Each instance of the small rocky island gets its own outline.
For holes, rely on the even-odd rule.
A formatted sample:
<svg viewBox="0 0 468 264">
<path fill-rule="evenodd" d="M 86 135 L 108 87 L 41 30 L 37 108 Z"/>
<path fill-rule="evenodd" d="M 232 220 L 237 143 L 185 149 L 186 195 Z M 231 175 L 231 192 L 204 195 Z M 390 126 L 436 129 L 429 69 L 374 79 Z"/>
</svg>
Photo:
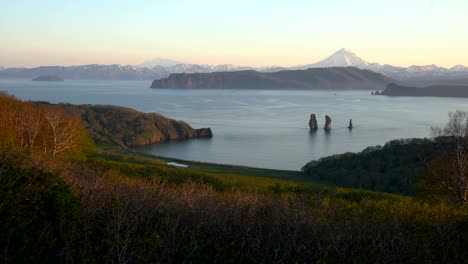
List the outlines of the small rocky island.
<svg viewBox="0 0 468 264">
<path fill-rule="evenodd" d="M 65 80 L 59 77 L 60 76 L 50 75 L 42 75 L 44 76 L 39 76 L 31 80 L 33 81 L 37 81 L 54 82 L 61 82 Z"/>
</svg>

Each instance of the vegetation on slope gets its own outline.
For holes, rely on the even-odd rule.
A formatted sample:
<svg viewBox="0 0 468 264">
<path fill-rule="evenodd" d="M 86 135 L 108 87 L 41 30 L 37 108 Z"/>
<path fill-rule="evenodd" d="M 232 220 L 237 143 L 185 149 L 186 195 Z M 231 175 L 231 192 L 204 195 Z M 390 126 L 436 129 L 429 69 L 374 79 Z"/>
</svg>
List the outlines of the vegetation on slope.
<svg viewBox="0 0 468 264">
<path fill-rule="evenodd" d="M 468 204 L 468 177 L 466 177 L 466 169 L 468 165 L 468 112 L 458 111 L 449 114 L 449 122 L 442 128 L 433 128 L 433 139 L 416 139 L 394 140 L 389 142 L 382 147 L 370 147 L 359 153 L 348 153 L 322 158 L 317 161 L 311 161 L 302 168 L 304 172 L 312 176 L 315 180 L 341 186 L 367 189 L 388 192 L 408 194 L 423 193 L 435 199 L 441 199 L 452 202 L 464 204 Z"/>
<path fill-rule="evenodd" d="M 240 188 L 223 179 L 183 169 L 132 163 L 123 155 L 127 161 L 110 161 L 99 159 L 64 164 L 52 174 L 20 166 L 28 162 L 2 158 L 3 169 L 0 174 L 2 183 L 0 212 L 2 216 L 0 226 L 0 238 L 3 243 L 2 259 L 7 263 L 30 262 L 84 262 L 91 263 L 114 262 L 152 263 L 209 262 L 355 262 L 365 263 L 440 262 L 458 263 L 468 257 L 464 248 L 467 242 L 468 212 L 467 208 L 440 203 L 430 205 L 407 198 L 363 191 L 340 189 L 258 178 Z"/>
<path fill-rule="evenodd" d="M 212 262 L 273 263 L 281 262 L 314 263 L 463 263 L 468 257 L 465 247 L 468 241 L 468 210 L 466 206 L 437 202 L 418 201 L 409 197 L 316 184 L 309 184 L 235 174 L 236 168 L 215 167 L 210 171 L 207 164 L 201 164 L 204 170 L 167 167 L 163 160 L 140 154 L 99 149 L 93 153 L 85 150 L 89 137 L 83 136 L 65 152 L 61 152 L 54 156 L 46 143 L 27 145 L 22 144 L 25 130 L 14 121 L 1 126 L 0 171 L 0 257 L 4 263 L 68 262 L 73 263 L 208 263 Z M 9 97 L 2 97 L 2 113 L 9 113 L 8 117 L 18 121 L 23 107 L 30 107 L 29 111 L 41 110 L 39 117 L 58 109 L 54 106 L 44 106 L 22 102 Z M 49 134 L 49 122 L 44 122 L 39 138 L 47 142 L 54 134 Z M 66 128 L 73 118 L 63 114 L 59 128 Z M 247 168 L 239 168 L 237 172 L 263 173 Z M 279 174 L 279 171 L 265 170 L 264 174 Z M 230 170 L 231 174 L 220 174 L 216 170 Z M 85 131 L 78 123 L 75 131 Z M 10 104 L 16 107 L 3 107 Z"/>
<path fill-rule="evenodd" d="M 79 119 L 74 118 L 59 108 L 52 105 L 37 105 L 30 102 L 23 102 L 11 96 L 4 94 L 0 94 L 0 149 L 13 149 L 28 153 L 29 155 L 40 158 L 53 158 L 86 155 L 86 153 L 92 150 L 93 146 L 92 140 L 88 136 L 85 129 L 81 125 Z"/>
<path fill-rule="evenodd" d="M 171 140 L 179 140 L 201 137 L 212 137 L 210 128 L 200 129 L 195 129 L 186 123 L 182 121 L 173 120 L 156 113 L 142 113 L 133 109 L 116 106 L 58 104 L 56 106 L 61 108 L 71 115 L 82 120 L 86 129 L 97 144 L 104 145 L 117 145 L 125 147 L 141 146 Z"/>
<path fill-rule="evenodd" d="M 305 70 L 288 70 L 276 72 L 259 72 L 251 70 L 247 71 L 227 72 L 202 73 L 180 74 L 171 74 L 169 77 L 153 81 L 151 88 L 175 88 L 224 89 L 293 89 L 316 90 L 336 90 L 363 89 L 367 90 L 382 89 L 393 80 L 384 75 L 367 70 L 364 70 L 353 67 L 332 67 L 328 68 L 312 68 Z"/>
<path fill-rule="evenodd" d="M 430 161 L 436 157 L 438 145 L 436 142 L 429 139 L 404 139 L 390 141 L 383 146 L 369 147 L 358 153 L 345 153 L 322 158 L 316 161 L 312 161 L 306 164 L 302 169 L 305 173 L 311 176 L 314 180 L 339 186 L 366 189 L 391 193 L 410 194 L 414 194 L 414 190 L 415 184 L 419 182 L 419 176 L 426 168 Z"/>
<path fill-rule="evenodd" d="M 413 87 L 403 86 L 393 83 L 392 83 L 387 86 L 385 90 L 381 92 L 377 92 L 376 95 L 399 96 L 423 96 L 446 97 L 468 97 L 468 86 L 458 85 L 435 85 L 424 87 Z"/>
</svg>

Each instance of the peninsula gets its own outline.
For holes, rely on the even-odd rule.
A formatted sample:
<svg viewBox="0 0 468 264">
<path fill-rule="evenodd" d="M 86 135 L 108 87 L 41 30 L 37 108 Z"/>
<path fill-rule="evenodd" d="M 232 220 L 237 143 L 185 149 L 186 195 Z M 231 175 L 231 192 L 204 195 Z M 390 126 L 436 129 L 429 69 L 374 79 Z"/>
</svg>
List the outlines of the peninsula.
<svg viewBox="0 0 468 264">
<path fill-rule="evenodd" d="M 468 85 L 461 86 L 443 85 L 436 85 L 425 87 L 416 87 L 402 86 L 394 83 L 390 83 L 384 91 L 380 92 L 376 92 L 375 95 L 398 96 L 415 96 L 438 97 L 468 97 Z"/>
<path fill-rule="evenodd" d="M 167 88 L 190 89 L 285 89 L 308 90 L 362 90 L 383 89 L 393 80 L 384 75 L 368 70 L 359 69 L 355 67 L 332 67 L 328 68 L 311 68 L 304 70 L 287 70 L 276 72 L 260 72 L 252 70 L 231 72 L 198 73 L 186 74 L 172 74 L 167 78 L 159 79 L 153 81 L 151 88 Z"/>
</svg>

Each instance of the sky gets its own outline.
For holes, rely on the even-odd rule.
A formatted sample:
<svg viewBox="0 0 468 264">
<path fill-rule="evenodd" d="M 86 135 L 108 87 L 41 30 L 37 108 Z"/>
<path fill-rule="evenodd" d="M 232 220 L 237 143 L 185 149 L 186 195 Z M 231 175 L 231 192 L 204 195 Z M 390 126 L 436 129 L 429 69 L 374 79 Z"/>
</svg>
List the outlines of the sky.
<svg viewBox="0 0 468 264">
<path fill-rule="evenodd" d="M 350 49 L 366 61 L 402 66 L 435 64 L 449 68 L 458 64 L 468 65 L 468 1 L 464 0 L 330 0 L 324 1 L 306 0 L 270 1 L 256 0 L 172 0 L 168 1 L 152 0 L 39 0 L 0 0 L 0 65 L 12 67 L 31 67 L 43 65 L 130 64 L 135 65 L 156 57 L 169 58 L 187 63 L 208 64 L 231 64 L 249 66 L 288 66 L 312 63 L 321 60 L 342 48 Z"/>
</svg>

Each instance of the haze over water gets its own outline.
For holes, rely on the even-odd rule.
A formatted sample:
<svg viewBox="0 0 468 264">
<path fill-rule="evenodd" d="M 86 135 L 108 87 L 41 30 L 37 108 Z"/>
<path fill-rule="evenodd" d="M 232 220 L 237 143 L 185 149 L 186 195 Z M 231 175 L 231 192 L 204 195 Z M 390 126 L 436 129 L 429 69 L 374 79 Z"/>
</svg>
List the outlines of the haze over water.
<svg viewBox="0 0 468 264">
<path fill-rule="evenodd" d="M 192 140 L 159 144 L 137 149 L 151 154 L 182 159 L 268 168 L 298 170 L 308 161 L 329 155 L 351 151 L 360 151 L 368 146 L 383 144 L 391 139 L 430 136 L 430 127 L 443 125 L 447 119 L 448 112 L 458 110 L 468 111 L 468 98 L 398 97 L 371 96 L 369 91 L 352 91 L 228 90 L 171 90 L 149 89 L 150 81 L 68 81 L 55 83 L 32 82 L 28 80 L 10 80 L 0 79 L 0 89 L 25 100 L 41 100 L 55 103 L 66 102 L 77 104 L 110 104 L 130 107 L 145 112 L 157 112 L 171 118 L 185 121 L 195 128 L 211 127 L 215 135 L 212 139 Z M 308 122 L 311 113 L 315 113 L 321 128 L 327 113 L 332 118 L 333 130 L 327 134 L 321 129 L 314 133 L 309 133 Z M 355 128 L 350 132 L 346 127 L 351 117 Z"/>
</svg>

